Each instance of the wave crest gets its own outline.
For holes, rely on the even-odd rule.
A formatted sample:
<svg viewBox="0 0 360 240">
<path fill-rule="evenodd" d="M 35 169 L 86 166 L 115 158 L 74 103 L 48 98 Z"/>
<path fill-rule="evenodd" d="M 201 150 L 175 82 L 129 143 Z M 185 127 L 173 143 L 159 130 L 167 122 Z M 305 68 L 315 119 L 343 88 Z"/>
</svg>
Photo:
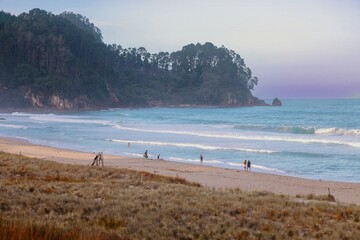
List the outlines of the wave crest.
<svg viewBox="0 0 360 240">
<path fill-rule="evenodd" d="M 351 129 L 333 128 L 321 128 L 316 130 L 315 129 L 315 134 L 330 135 L 347 135 L 360 136 L 360 129 Z"/>
<path fill-rule="evenodd" d="M 203 137 L 216 138 L 234 139 L 243 140 L 267 141 L 274 141 L 293 142 L 307 144 L 311 143 L 324 144 L 329 144 L 346 145 L 359 148 L 360 147 L 360 143 L 356 141 L 355 142 L 351 141 L 333 140 L 328 139 L 308 138 L 295 138 L 288 136 L 280 136 L 255 135 L 219 134 L 213 134 L 197 132 L 178 131 L 172 130 L 164 130 L 142 129 L 135 128 L 129 127 L 125 127 L 114 123 L 113 127 L 117 129 L 132 131 L 143 132 L 162 133 L 169 134 L 186 135 Z"/>
<path fill-rule="evenodd" d="M 0 127 L 8 128 L 19 129 L 27 129 L 28 127 L 20 125 L 10 124 L 0 124 Z"/>
<path fill-rule="evenodd" d="M 255 126 L 257 125 L 251 126 L 236 125 L 232 128 L 242 130 L 260 131 L 271 132 L 281 133 L 300 134 L 307 134 L 314 135 L 312 134 L 329 135 L 334 135 L 338 136 L 343 135 L 347 135 L 360 136 L 360 129 L 355 129 L 333 128 L 318 128 L 312 127 L 290 126 L 278 126 L 274 127 L 264 126 Z"/>
<path fill-rule="evenodd" d="M 274 132 L 281 133 L 303 134 L 315 134 L 315 128 L 311 127 L 290 126 L 278 126 L 274 127 L 266 126 L 251 126 L 235 125 L 234 128 L 237 129 L 245 130 L 260 131 Z"/>
<path fill-rule="evenodd" d="M 244 152 L 269 153 L 267 154 L 274 153 L 275 153 L 275 151 L 260 149 L 239 148 L 233 148 L 216 146 L 206 145 L 201 144 L 185 143 L 164 142 L 150 141 L 132 140 L 112 139 L 107 139 L 105 140 L 120 143 L 131 143 L 149 145 L 167 146 L 180 147 L 196 148 L 206 150 L 232 150 Z"/>
</svg>

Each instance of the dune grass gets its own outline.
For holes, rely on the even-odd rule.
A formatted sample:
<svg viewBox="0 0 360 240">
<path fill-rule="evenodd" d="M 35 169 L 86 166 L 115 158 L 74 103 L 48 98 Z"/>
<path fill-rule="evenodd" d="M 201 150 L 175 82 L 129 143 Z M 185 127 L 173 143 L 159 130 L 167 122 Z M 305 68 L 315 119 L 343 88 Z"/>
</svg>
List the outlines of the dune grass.
<svg viewBox="0 0 360 240">
<path fill-rule="evenodd" d="M 214 239 L 360 239 L 360 207 L 356 205 L 344 205 L 334 202 L 318 201 L 316 196 L 311 196 L 312 201 L 302 201 L 286 196 L 263 192 L 244 193 L 239 189 L 218 190 L 207 188 L 180 178 L 171 178 L 149 173 L 122 169 L 106 168 L 62 164 L 15 155 L 0 153 L 0 239 L 60 239 Z M 320 196 L 318 200 L 327 200 Z"/>
</svg>

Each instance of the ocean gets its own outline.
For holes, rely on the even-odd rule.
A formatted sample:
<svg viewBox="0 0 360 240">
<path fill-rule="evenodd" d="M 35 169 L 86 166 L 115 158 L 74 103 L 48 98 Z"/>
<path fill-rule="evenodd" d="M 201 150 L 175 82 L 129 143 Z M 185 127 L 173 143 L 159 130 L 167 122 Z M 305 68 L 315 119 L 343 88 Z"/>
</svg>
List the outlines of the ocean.
<svg viewBox="0 0 360 240">
<path fill-rule="evenodd" d="M 105 162 L 107 154 L 135 157 L 141 157 L 147 149 L 150 158 L 156 158 L 159 153 L 160 158 L 169 161 L 200 164 L 200 153 L 204 156 L 203 164 L 225 168 L 243 169 L 243 160 L 252 160 L 252 171 L 317 179 L 360 183 L 360 100 L 283 100 L 283 107 L 248 107 L 226 108 L 215 107 L 197 108 L 152 108 L 130 109 L 113 109 L 98 111 L 63 113 L 28 113 L 22 112 L 0 113 L 0 136 L 24 139 L 36 144 L 88 152 L 104 152 Z"/>
</svg>

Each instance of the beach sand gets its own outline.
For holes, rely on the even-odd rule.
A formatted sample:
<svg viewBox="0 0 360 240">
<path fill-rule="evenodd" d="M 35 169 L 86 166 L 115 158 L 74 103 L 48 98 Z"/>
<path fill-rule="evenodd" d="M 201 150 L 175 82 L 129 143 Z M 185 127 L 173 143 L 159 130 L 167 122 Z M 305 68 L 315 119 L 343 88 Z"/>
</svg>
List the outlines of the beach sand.
<svg viewBox="0 0 360 240">
<path fill-rule="evenodd" d="M 190 181 L 199 183 L 204 186 L 219 189 L 234 188 L 238 188 L 243 191 L 268 191 L 273 193 L 293 196 L 313 194 L 316 195 L 327 195 L 329 187 L 332 194 L 338 202 L 360 204 L 360 184 L 356 183 L 351 183 L 304 179 L 300 178 L 254 172 L 242 170 L 219 168 L 208 166 L 179 163 L 161 160 L 150 160 L 108 155 L 104 153 L 104 162 L 107 167 L 123 168 L 150 172 L 162 175 L 185 178 Z M 22 155 L 69 164 L 91 165 L 95 153 L 87 153 L 69 150 L 54 148 L 32 144 L 26 141 L 8 138 L 0 138 L 0 151 Z"/>
</svg>

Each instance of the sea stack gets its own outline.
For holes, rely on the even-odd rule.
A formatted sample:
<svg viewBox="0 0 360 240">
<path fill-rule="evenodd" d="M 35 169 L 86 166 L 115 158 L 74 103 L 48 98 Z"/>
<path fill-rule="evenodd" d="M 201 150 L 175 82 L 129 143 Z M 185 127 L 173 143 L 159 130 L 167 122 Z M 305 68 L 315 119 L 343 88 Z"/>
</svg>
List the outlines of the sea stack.
<svg viewBox="0 0 360 240">
<path fill-rule="evenodd" d="M 280 99 L 276 98 L 272 101 L 272 106 L 282 106 L 282 101 L 281 103 Z"/>
</svg>

